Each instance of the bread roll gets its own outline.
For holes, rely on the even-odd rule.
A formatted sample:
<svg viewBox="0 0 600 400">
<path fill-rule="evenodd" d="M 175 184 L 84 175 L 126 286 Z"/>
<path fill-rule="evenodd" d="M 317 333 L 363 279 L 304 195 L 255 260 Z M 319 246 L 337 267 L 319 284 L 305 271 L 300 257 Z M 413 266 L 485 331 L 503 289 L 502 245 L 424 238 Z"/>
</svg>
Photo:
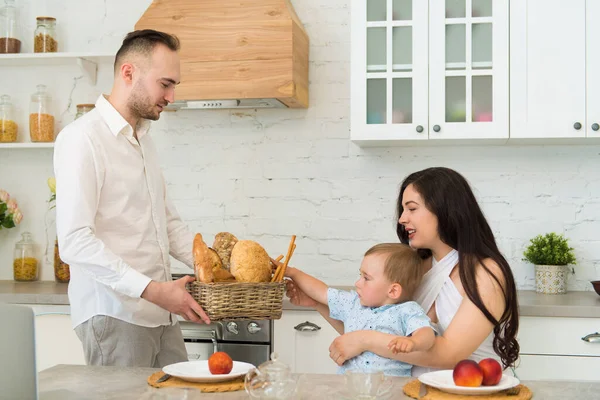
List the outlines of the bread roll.
<svg viewBox="0 0 600 400">
<path fill-rule="evenodd" d="M 216 251 L 211 248 L 208 248 L 209 258 L 210 256 L 210 262 L 212 269 L 214 282 L 235 281 L 235 277 L 228 271 L 222 268 L 222 264 L 221 260 Z"/>
<path fill-rule="evenodd" d="M 221 232 L 215 235 L 215 239 L 212 247 L 218 254 L 222 262 L 223 268 L 230 270 L 230 259 L 232 250 L 238 240 L 234 235 L 228 232 Z"/>
<path fill-rule="evenodd" d="M 269 256 L 265 249 L 256 242 L 248 240 L 243 240 L 237 242 L 233 248 L 230 260 L 230 273 L 240 282 L 251 282 L 255 283 L 264 282 L 269 282 L 271 277 L 271 269 Z"/>
<path fill-rule="evenodd" d="M 208 247 L 208 251 L 210 260 L 211 267 L 213 271 L 213 273 L 217 271 L 218 270 L 222 269 L 222 262 L 220 258 L 214 249 Z"/>
<path fill-rule="evenodd" d="M 220 269 L 216 271 L 214 271 L 214 282 L 235 282 L 236 280 L 234 276 L 228 271 L 224 269 Z"/>
<path fill-rule="evenodd" d="M 204 242 L 201 234 L 197 233 L 194 239 L 193 245 L 194 267 L 197 281 L 205 283 L 210 283 L 214 281 L 213 268 L 209 249 Z"/>
</svg>

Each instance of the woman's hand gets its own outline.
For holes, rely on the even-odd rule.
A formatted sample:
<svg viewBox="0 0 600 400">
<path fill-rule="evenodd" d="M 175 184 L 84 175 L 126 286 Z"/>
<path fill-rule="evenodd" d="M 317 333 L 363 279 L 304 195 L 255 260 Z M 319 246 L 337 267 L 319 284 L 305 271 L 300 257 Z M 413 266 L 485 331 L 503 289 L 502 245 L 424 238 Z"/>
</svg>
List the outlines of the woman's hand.
<svg viewBox="0 0 600 400">
<path fill-rule="evenodd" d="M 307 295 L 291 280 L 286 280 L 286 294 L 292 304 L 298 306 L 315 308 L 319 303 Z"/>
<path fill-rule="evenodd" d="M 369 332 L 361 331 L 356 331 L 352 332 L 346 333 L 336 338 L 329 347 L 330 354 L 330 358 L 337 364 L 341 366 L 344 362 L 361 354 L 366 350 L 363 346 L 365 342 L 365 336 Z"/>
</svg>

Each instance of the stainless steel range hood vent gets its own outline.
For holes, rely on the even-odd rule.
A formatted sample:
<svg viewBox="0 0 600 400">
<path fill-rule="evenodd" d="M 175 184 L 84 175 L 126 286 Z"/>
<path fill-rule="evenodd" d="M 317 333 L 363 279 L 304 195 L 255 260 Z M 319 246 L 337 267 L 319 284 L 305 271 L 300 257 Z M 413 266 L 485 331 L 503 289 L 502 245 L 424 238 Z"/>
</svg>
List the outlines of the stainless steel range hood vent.
<svg viewBox="0 0 600 400">
<path fill-rule="evenodd" d="M 165 108 L 168 110 L 187 110 L 210 109 L 244 109 L 267 108 L 287 108 L 287 106 L 277 99 L 271 98 L 266 98 L 262 99 L 239 99 L 217 100 L 190 100 L 176 101 L 170 104 Z"/>
</svg>

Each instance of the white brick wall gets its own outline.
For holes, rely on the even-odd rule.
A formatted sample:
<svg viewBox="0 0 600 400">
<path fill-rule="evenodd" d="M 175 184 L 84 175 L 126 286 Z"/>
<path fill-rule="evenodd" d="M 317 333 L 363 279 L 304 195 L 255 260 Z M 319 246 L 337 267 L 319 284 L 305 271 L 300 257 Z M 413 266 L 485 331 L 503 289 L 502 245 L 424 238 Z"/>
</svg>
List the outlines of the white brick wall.
<svg viewBox="0 0 600 400">
<path fill-rule="evenodd" d="M 470 180 L 521 288 L 533 288 L 533 267 L 521 261 L 522 251 L 530 236 L 550 231 L 565 232 L 571 240 L 579 260 L 569 284 L 570 290 L 591 290 L 588 280 L 600 278 L 600 146 L 559 146 L 419 147 L 380 149 L 361 149 L 349 142 L 350 60 L 349 0 L 295 0 L 294 6 L 310 37 L 310 108 L 306 110 L 221 110 L 166 113 L 152 130 L 160 153 L 170 193 L 185 221 L 209 238 L 220 230 L 229 230 L 242 238 L 259 240 L 273 256 L 286 251 L 290 235 L 298 235 L 294 264 L 332 284 L 352 284 L 356 278 L 361 254 L 375 242 L 396 240 L 394 211 L 398 185 L 408 173 L 431 166 L 446 166 L 457 169 Z M 24 0 L 22 14 L 28 34 L 24 36 L 24 51 L 30 51 L 35 15 L 57 16 L 62 51 L 114 51 L 148 4 L 149 0 L 43 1 Z M 21 227 L 0 234 L 0 279 L 11 279 L 12 248 L 22 231 L 31 230 L 42 248 L 44 240 L 44 213 L 49 193 L 44 181 L 52 172 L 50 150 L 0 150 L 0 186 L 17 197 L 26 215 Z M 37 83 L 47 83 L 54 96 L 61 126 L 73 119 L 76 103 L 94 101 L 99 93 L 110 89 L 112 66 L 102 65 L 97 87 L 89 86 L 75 66 L 61 67 L 1 69 L 0 88 L 14 98 L 24 128 L 29 99 Z M 42 279 L 53 280 L 51 263 L 44 266 Z"/>
</svg>

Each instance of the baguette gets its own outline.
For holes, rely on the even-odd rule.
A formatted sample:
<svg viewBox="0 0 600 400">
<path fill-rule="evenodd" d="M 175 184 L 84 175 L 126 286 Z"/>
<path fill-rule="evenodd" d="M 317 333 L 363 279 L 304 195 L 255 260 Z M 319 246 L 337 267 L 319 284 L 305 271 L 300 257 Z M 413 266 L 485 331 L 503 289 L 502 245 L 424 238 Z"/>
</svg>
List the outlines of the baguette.
<svg viewBox="0 0 600 400">
<path fill-rule="evenodd" d="M 214 277 L 211 259 L 208 246 L 204 242 L 201 234 L 197 233 L 194 239 L 193 245 L 194 265 L 196 280 L 200 282 L 207 283 L 211 283 L 214 281 Z"/>
</svg>

